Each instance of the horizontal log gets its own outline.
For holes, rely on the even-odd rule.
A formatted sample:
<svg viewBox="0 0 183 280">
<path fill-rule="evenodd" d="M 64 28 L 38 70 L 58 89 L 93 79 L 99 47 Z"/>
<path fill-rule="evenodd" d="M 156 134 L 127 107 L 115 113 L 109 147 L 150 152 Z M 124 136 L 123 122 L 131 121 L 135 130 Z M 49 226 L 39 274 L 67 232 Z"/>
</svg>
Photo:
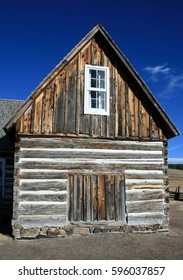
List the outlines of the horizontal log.
<svg viewBox="0 0 183 280">
<path fill-rule="evenodd" d="M 67 202 L 67 192 L 65 191 L 20 191 L 19 196 L 20 201 L 54 201 L 63 202 Z"/>
<path fill-rule="evenodd" d="M 163 185 L 157 185 L 148 184 L 144 185 L 131 185 L 126 188 L 128 189 L 165 189 L 165 186 Z"/>
<path fill-rule="evenodd" d="M 137 189 L 135 190 L 126 190 L 126 201 L 135 201 L 146 200 L 161 199 L 165 198 L 166 194 L 163 189 Z"/>
<path fill-rule="evenodd" d="M 62 179 L 64 180 L 57 180 L 59 181 L 51 180 L 20 180 L 20 183 L 19 190 L 24 191 L 32 191 L 45 190 L 56 191 L 60 191 L 67 190 L 68 184 L 68 180 Z"/>
<path fill-rule="evenodd" d="M 23 168 L 19 169 L 19 174 L 18 172 L 17 178 L 22 178 L 29 179 L 29 177 L 32 178 L 32 177 L 36 179 L 67 179 L 68 177 L 68 173 L 61 171 L 63 170 L 47 169 L 21 169 Z"/>
<path fill-rule="evenodd" d="M 148 225 L 159 224 L 165 226 L 167 226 L 169 222 L 168 216 L 161 212 L 152 212 L 150 213 L 132 213 L 128 214 L 128 225 Z"/>
<path fill-rule="evenodd" d="M 138 180 L 141 179 L 141 180 L 144 179 L 149 179 L 147 180 L 152 179 L 150 180 L 162 179 L 160 180 L 168 179 L 168 176 L 166 176 L 163 174 L 159 175 L 161 174 L 157 174 L 155 173 L 153 174 L 149 173 L 151 174 L 145 173 L 147 174 L 143 173 L 145 174 L 127 174 L 125 171 L 125 178 L 128 179 Z"/>
<path fill-rule="evenodd" d="M 45 202 L 37 201 L 23 201 L 25 202 L 20 202 L 18 210 L 20 216 L 21 215 L 42 215 L 46 213 L 48 215 L 54 215 L 63 214 L 67 215 L 67 206 L 65 202 L 51 202 L 43 201 Z"/>
<path fill-rule="evenodd" d="M 94 159 L 117 159 L 162 159 L 163 157 L 161 152 L 159 151 L 145 151 L 131 150 L 121 151 L 115 150 L 115 153 L 104 150 L 86 151 L 81 150 L 77 152 L 67 149 L 70 151 L 61 152 L 63 151 L 43 151 L 45 150 L 39 151 L 26 151 L 19 152 L 16 156 L 16 161 L 20 160 L 24 158 L 36 158 L 34 159 L 41 158 L 59 159 L 60 158 L 64 159 L 69 159 L 71 160 L 75 158 L 81 159 L 89 159 L 87 160 Z"/>
<path fill-rule="evenodd" d="M 19 218 L 19 220 L 13 220 L 12 223 L 13 226 L 18 224 L 22 226 L 23 228 L 27 229 L 37 227 L 35 228 L 53 227 L 62 227 L 69 224 L 68 223 L 67 215 L 35 215 L 37 216 L 31 215 L 20 215 Z"/>
<path fill-rule="evenodd" d="M 71 158 L 73 159 L 67 158 L 20 158 L 20 163 L 29 162 L 39 162 L 43 163 L 45 162 L 65 164 L 76 163 L 89 163 L 93 164 L 92 163 L 100 164 L 104 163 L 113 164 L 128 163 L 137 164 L 141 163 L 142 164 L 163 164 L 163 159 L 161 158 L 155 158 L 143 159 L 145 158 L 137 159 L 133 159 L 135 158 L 129 159 L 128 158 L 122 159 L 104 159 L 106 158 L 99 159 L 95 157 L 95 159 L 81 158 Z"/>
<path fill-rule="evenodd" d="M 92 175 L 119 175 L 124 181 L 124 175 L 123 170 L 119 169 L 105 169 L 100 168 L 96 169 L 76 169 L 68 170 L 68 174 L 71 175 L 87 175 L 91 176 Z"/>
<path fill-rule="evenodd" d="M 127 175 L 132 175 L 130 174 L 135 175 L 140 175 L 138 174 L 143 175 L 148 175 L 152 174 L 150 175 L 156 175 L 154 174 L 159 175 L 163 175 L 164 173 L 164 171 L 162 170 L 153 170 L 155 169 L 151 170 L 142 170 L 144 169 L 140 170 L 133 169 L 129 170 L 126 170 L 125 173 Z"/>
<path fill-rule="evenodd" d="M 67 172 L 63 172 L 63 170 L 49 169 L 20 169 L 20 175 L 17 175 L 17 178 L 38 178 L 47 179 L 52 178 L 59 179 L 65 179 L 68 177 L 68 173 Z M 165 176 L 163 171 L 158 171 L 154 170 L 153 172 L 151 171 L 142 171 L 132 170 L 132 172 L 125 171 L 125 175 L 126 179 L 165 179 Z M 89 170 L 83 170 L 79 172 L 82 173 L 80 172 L 87 173 L 92 173 L 95 171 Z M 121 173 L 121 170 L 111 171 L 109 169 L 108 173 L 113 172 L 117 173 Z M 101 172 L 99 167 L 96 171 L 98 173 L 103 173 L 103 170 L 101 170 Z M 78 171 L 76 170 L 77 171 L 73 171 L 73 174 Z"/>
<path fill-rule="evenodd" d="M 157 185 L 164 184 L 164 180 L 162 179 L 126 179 L 125 182 L 126 186 L 143 185 Z"/>
<path fill-rule="evenodd" d="M 135 201 L 126 201 L 126 205 L 127 213 L 136 213 L 151 212 L 151 211 L 155 212 L 159 212 L 164 210 L 167 206 L 167 205 L 168 204 L 164 203 L 164 199 L 156 199 L 158 200 Z"/>
<path fill-rule="evenodd" d="M 25 173 L 16 175 L 16 178 L 21 179 L 49 179 L 47 180 L 54 179 L 60 179 L 67 178 L 67 176 L 62 176 L 62 175 L 61 171 L 60 173 L 56 172 L 52 173 L 43 172 L 37 173 L 31 172 L 29 173 L 27 172 Z"/>
<path fill-rule="evenodd" d="M 20 144 L 22 148 L 28 148 L 32 147 L 37 148 L 53 148 L 51 147 L 60 148 L 64 147 L 67 148 L 75 148 L 73 147 L 81 148 L 85 148 L 90 147 L 100 149 L 104 149 L 108 148 L 113 149 L 126 149 L 130 148 L 139 149 L 150 150 L 155 148 L 157 150 L 163 150 L 163 142 L 161 141 L 130 141 L 126 141 L 122 140 L 122 141 L 99 139 L 90 139 L 88 138 L 82 139 L 62 137 L 58 138 L 50 137 L 52 138 L 46 137 L 48 138 L 35 138 L 21 137 L 20 141 L 22 142 Z"/>
<path fill-rule="evenodd" d="M 30 168 L 33 169 L 37 169 L 39 168 L 44 169 L 49 169 L 49 168 L 57 170 L 62 170 L 66 172 L 68 172 L 72 170 L 79 170 L 86 169 L 90 170 L 94 169 L 95 170 L 99 168 L 100 170 L 117 169 L 125 170 L 128 169 L 132 169 L 136 168 L 136 170 L 140 169 L 149 170 L 153 170 L 151 169 L 158 170 L 164 170 L 165 167 L 164 167 L 163 163 L 156 162 L 148 162 L 126 161 L 122 161 L 119 163 L 107 163 L 103 161 L 103 163 L 97 163 L 97 161 L 90 163 L 83 162 L 77 163 L 70 162 L 68 163 L 62 163 L 55 161 L 43 161 L 41 162 L 22 162 L 18 164 L 16 164 L 16 167 L 26 169 Z"/>
</svg>

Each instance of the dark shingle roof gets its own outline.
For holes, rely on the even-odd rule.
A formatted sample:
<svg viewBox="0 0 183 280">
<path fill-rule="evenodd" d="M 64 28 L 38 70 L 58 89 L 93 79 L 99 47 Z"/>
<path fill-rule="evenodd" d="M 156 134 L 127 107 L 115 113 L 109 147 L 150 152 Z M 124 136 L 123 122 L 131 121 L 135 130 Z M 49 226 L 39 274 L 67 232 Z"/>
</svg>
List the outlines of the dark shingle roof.
<svg viewBox="0 0 183 280">
<path fill-rule="evenodd" d="M 20 108 L 23 104 L 25 102 L 21 100 L 5 99 L 0 99 L 0 148 L 7 148 L 11 147 L 10 141 L 9 140 L 4 130 L 3 131 L 3 127 L 10 119 Z"/>
</svg>

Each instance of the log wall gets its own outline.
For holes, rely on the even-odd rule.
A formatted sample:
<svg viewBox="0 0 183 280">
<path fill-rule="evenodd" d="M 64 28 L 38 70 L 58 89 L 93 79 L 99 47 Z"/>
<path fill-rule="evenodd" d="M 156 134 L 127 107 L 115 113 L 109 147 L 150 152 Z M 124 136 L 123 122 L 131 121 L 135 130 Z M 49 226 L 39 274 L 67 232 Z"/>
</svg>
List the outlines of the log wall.
<svg viewBox="0 0 183 280">
<path fill-rule="evenodd" d="M 49 138 L 21 137 L 19 141 L 16 145 L 15 164 L 14 202 L 13 221 L 14 236 L 19 236 L 21 228 L 25 228 L 63 227 L 71 223 L 88 223 L 101 222 L 110 224 L 114 221 L 116 225 L 120 222 L 129 225 L 144 225 L 159 224 L 166 228 L 168 221 L 168 212 L 166 189 L 167 184 L 166 167 L 167 154 L 166 147 L 166 142 L 158 141 L 151 142 L 149 141 L 120 141 L 93 139 L 71 138 Z M 109 198 L 112 202 L 112 208 L 109 207 Z M 114 210 L 116 206 L 119 210 Z"/>
</svg>

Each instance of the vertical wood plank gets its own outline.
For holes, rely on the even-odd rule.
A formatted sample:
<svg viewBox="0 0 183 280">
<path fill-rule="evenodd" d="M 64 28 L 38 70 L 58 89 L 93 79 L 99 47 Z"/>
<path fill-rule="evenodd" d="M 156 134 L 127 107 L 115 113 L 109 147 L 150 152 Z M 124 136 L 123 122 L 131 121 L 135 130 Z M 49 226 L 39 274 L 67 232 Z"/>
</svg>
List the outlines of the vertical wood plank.
<svg viewBox="0 0 183 280">
<path fill-rule="evenodd" d="M 68 87 L 69 79 L 69 73 L 68 69 L 69 71 L 68 66 L 65 70 L 65 99 L 64 106 L 65 104 L 64 111 L 64 133 L 67 133 L 68 117 L 68 91 L 69 85 Z"/>
<path fill-rule="evenodd" d="M 125 137 L 126 135 L 126 100 L 125 91 L 126 87 L 125 83 L 126 84 L 124 80 L 122 80 L 122 82 L 121 87 L 122 85 L 121 92 L 121 96 L 122 94 L 121 98 L 122 114 L 122 136 Z"/>
<path fill-rule="evenodd" d="M 115 70 L 115 94 L 116 98 L 115 103 L 115 135 L 113 136 L 118 137 L 118 128 L 119 118 L 118 111 L 119 95 L 119 78 L 118 73 L 116 67 Z"/>
<path fill-rule="evenodd" d="M 109 207 L 110 203 L 109 196 L 110 198 L 109 191 L 108 176 L 109 175 L 104 175 L 105 181 L 105 203 L 106 207 L 105 205 L 106 216 L 106 220 L 109 220 L 110 215 L 109 214 Z"/>
<path fill-rule="evenodd" d="M 56 86 L 54 95 L 53 100 L 53 106 L 54 110 L 53 115 L 53 125 L 52 123 L 53 128 L 52 129 L 53 133 L 56 133 L 63 132 L 64 124 L 64 109 L 65 97 L 63 101 L 63 97 L 65 90 L 65 71 L 61 72 L 57 80 L 56 81 Z M 60 114 L 61 112 L 61 116 Z"/>
<path fill-rule="evenodd" d="M 74 187 L 73 194 L 73 201 L 74 199 L 73 204 L 73 218 L 76 222 L 77 218 L 77 208 L 78 210 L 77 203 L 78 199 L 77 197 L 78 193 L 77 188 L 77 175 L 74 175 L 73 182 L 73 189 Z"/>
<path fill-rule="evenodd" d="M 142 138 L 142 109 L 141 102 L 142 101 L 138 100 L 138 137 Z"/>
<path fill-rule="evenodd" d="M 93 175 L 91 175 L 90 178 L 90 218 L 92 222 L 94 219 L 94 187 L 93 183 L 94 185 L 93 179 Z"/>
<path fill-rule="evenodd" d="M 46 122 L 45 118 L 46 116 L 46 91 L 47 91 L 46 89 L 43 93 L 42 102 L 42 108 L 41 123 L 41 133 L 44 134 L 46 129 L 45 130 Z"/>
<path fill-rule="evenodd" d="M 125 81 L 125 135 L 123 136 L 129 137 L 129 106 L 128 91 L 128 85 Z"/>
<path fill-rule="evenodd" d="M 105 186 L 104 175 L 100 176 L 100 189 L 101 191 L 100 196 L 100 200 L 101 216 L 101 220 L 105 220 L 106 218 L 106 213 L 105 206 L 106 208 L 105 201 Z"/>
<path fill-rule="evenodd" d="M 101 176 L 97 176 L 98 178 L 98 185 L 97 183 L 98 190 L 97 195 L 98 193 L 97 208 L 98 214 L 97 215 L 97 219 L 98 221 L 101 220 Z"/>
<path fill-rule="evenodd" d="M 134 136 L 138 137 L 138 100 L 136 96 L 134 94 Z"/>
<path fill-rule="evenodd" d="M 118 73 L 118 104 L 117 102 L 118 108 L 117 107 L 118 112 L 118 136 L 122 136 L 122 79 L 121 81 L 120 76 Z"/>
<path fill-rule="evenodd" d="M 125 202 L 126 204 L 125 193 L 125 189 L 124 178 L 122 175 L 120 182 L 120 190 L 121 204 L 120 209 L 121 207 L 121 219 L 119 220 L 125 221 L 125 217 L 126 207 Z"/>
<path fill-rule="evenodd" d="M 152 138 L 152 118 L 149 114 L 149 136 L 151 140 Z"/>
<path fill-rule="evenodd" d="M 107 185 L 106 183 L 107 189 L 107 204 L 108 208 L 107 206 L 106 216 L 107 220 L 111 220 L 112 215 L 111 212 L 112 214 L 111 207 L 111 175 L 107 175 Z"/>
<path fill-rule="evenodd" d="M 129 99 L 128 97 L 129 102 L 128 111 L 128 122 L 129 132 L 129 136 L 135 136 L 133 135 L 134 125 L 134 103 L 133 94 L 130 88 L 129 87 L 128 94 Z"/>
<path fill-rule="evenodd" d="M 76 73 L 77 73 L 76 80 L 77 78 L 76 85 L 76 129 L 75 127 L 76 131 L 76 134 L 79 134 L 80 118 L 80 93 L 79 95 L 80 91 L 80 69 L 81 57 L 81 53 L 78 54 L 77 64 Z"/>
<path fill-rule="evenodd" d="M 111 178 L 111 192 L 110 199 L 111 213 L 111 220 L 115 220 L 115 207 L 114 209 L 115 202 L 115 198 L 114 187 L 115 189 L 114 180 L 114 175 L 112 175 Z"/>
<path fill-rule="evenodd" d="M 35 99 L 34 101 L 33 99 L 32 104 L 31 118 L 30 120 L 31 124 L 30 122 L 30 133 L 34 133 L 34 123 L 35 109 Z"/>
<path fill-rule="evenodd" d="M 87 197 L 87 220 L 88 222 L 91 221 L 91 214 L 90 209 L 91 201 L 90 203 L 91 198 L 90 187 L 91 183 L 90 179 L 90 175 L 87 175 L 86 177 L 87 181 L 86 179 L 87 183 L 86 187 Z"/>
<path fill-rule="evenodd" d="M 97 218 L 97 208 L 98 202 L 97 187 L 97 176 L 95 175 L 93 175 L 93 220 L 97 220 L 98 216 Z"/>
<path fill-rule="evenodd" d="M 74 208 L 74 195 L 73 180 L 73 175 L 70 175 L 69 178 L 69 220 L 72 221 L 74 220 L 74 212 L 73 214 Z"/>
<path fill-rule="evenodd" d="M 78 209 L 77 220 L 82 220 L 83 218 L 83 188 L 82 190 L 83 186 L 83 176 L 79 175 L 78 178 L 78 199 L 79 197 L 78 204 Z"/>
<path fill-rule="evenodd" d="M 83 176 L 83 199 L 84 197 L 83 202 L 83 217 L 84 215 L 83 220 L 86 221 L 87 221 L 87 176 Z"/>
<path fill-rule="evenodd" d="M 115 220 L 118 221 L 119 221 L 119 179 L 117 174 L 114 179 L 115 179 L 114 188 L 114 203 L 115 205 L 114 204 L 115 212 Z"/>
<path fill-rule="evenodd" d="M 41 134 L 41 128 L 42 112 L 42 103 L 43 93 L 41 93 L 36 100 L 35 107 L 34 125 L 35 129 L 34 132 L 39 134 L 40 132 Z"/>
</svg>

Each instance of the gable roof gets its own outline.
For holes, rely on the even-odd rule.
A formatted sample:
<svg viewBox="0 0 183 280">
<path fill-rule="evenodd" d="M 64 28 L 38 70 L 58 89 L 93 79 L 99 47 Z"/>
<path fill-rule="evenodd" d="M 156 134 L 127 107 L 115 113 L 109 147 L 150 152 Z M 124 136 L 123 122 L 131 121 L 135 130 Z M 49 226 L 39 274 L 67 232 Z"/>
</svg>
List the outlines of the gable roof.
<svg viewBox="0 0 183 280">
<path fill-rule="evenodd" d="M 3 131 L 3 126 L 8 122 L 10 118 L 15 115 L 15 114 L 20 108 L 23 105 L 24 101 L 20 100 L 4 99 L 0 99 L 0 148 L 10 148 L 11 146 L 10 142 L 4 130 Z"/>
<path fill-rule="evenodd" d="M 158 123 L 164 134 L 168 139 L 173 137 L 179 135 L 179 132 L 171 120 L 163 109 L 159 104 L 144 82 L 132 66 L 128 60 L 120 50 L 107 32 L 101 24 L 97 24 L 67 55 L 50 73 L 30 95 L 25 103 L 21 108 L 10 120 L 3 129 L 8 130 L 15 124 L 18 119 L 27 109 L 32 103 L 32 99 L 40 94 L 43 89 L 43 86 L 46 87 L 50 81 L 54 79 L 58 74 L 73 58 L 89 41 L 93 38 L 98 41 L 103 49 L 107 50 L 113 58 L 116 63 L 117 60 L 117 65 L 118 69 L 124 73 L 126 73 L 125 78 L 130 86 L 136 93 L 139 98 L 145 102 L 147 107 L 154 119 Z"/>
</svg>

